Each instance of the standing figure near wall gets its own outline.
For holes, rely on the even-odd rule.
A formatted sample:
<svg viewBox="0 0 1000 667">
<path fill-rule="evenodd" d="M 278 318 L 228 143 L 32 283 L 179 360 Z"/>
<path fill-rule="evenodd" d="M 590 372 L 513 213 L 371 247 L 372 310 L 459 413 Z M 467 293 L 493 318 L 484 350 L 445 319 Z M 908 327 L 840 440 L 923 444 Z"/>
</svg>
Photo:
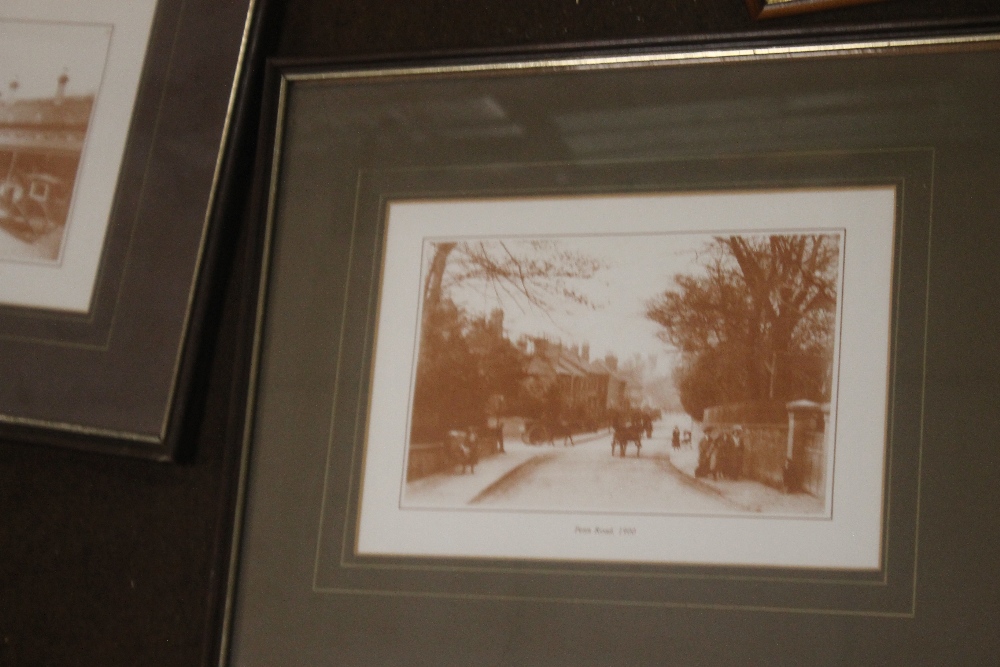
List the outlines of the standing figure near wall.
<svg viewBox="0 0 1000 667">
<path fill-rule="evenodd" d="M 743 440 L 743 434 L 741 426 L 735 426 L 732 431 L 731 437 L 733 442 L 733 447 L 731 456 L 730 469 L 729 475 L 732 480 L 740 479 L 743 474 L 743 469 L 745 454 L 745 444 Z"/>
<path fill-rule="evenodd" d="M 705 427 L 703 436 L 699 442 L 698 447 L 698 464 L 695 470 L 695 477 L 704 477 L 712 472 L 712 463 L 715 447 L 714 432 L 712 427 Z"/>
</svg>

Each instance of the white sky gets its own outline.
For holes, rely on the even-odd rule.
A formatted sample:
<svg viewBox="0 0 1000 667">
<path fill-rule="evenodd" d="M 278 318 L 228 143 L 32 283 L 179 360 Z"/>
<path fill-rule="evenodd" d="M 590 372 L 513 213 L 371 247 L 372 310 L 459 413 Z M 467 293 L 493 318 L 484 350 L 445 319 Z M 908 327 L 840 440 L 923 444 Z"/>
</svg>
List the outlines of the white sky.
<svg viewBox="0 0 1000 667">
<path fill-rule="evenodd" d="M 645 302 L 673 286 L 673 275 L 701 271 L 695 263 L 695 252 L 705 246 L 712 235 L 674 233 L 669 234 L 599 235 L 580 237 L 565 237 L 557 240 L 561 247 L 599 260 L 606 266 L 590 279 L 574 283 L 576 288 L 599 306 L 593 310 L 564 301 L 565 306 L 549 317 L 534 309 L 524 312 L 510 302 L 499 304 L 492 292 L 484 293 L 472 285 L 451 291 L 452 299 L 474 312 L 487 312 L 501 304 L 505 313 L 505 326 L 511 339 L 516 340 L 521 334 L 546 335 L 572 345 L 590 343 L 591 359 L 613 352 L 622 360 L 637 354 L 664 353 L 669 347 L 655 335 L 662 328 L 645 317 Z M 509 243 L 513 251 L 517 246 L 517 240 Z"/>
<path fill-rule="evenodd" d="M 93 24 L 78 24 L 0 19 L 0 100 L 11 100 L 10 82 L 16 78 L 19 84 L 15 99 L 48 98 L 55 95 L 58 77 L 65 71 L 69 77 L 67 91 L 69 95 L 96 94 L 101 81 L 112 33 L 111 25 Z"/>
</svg>

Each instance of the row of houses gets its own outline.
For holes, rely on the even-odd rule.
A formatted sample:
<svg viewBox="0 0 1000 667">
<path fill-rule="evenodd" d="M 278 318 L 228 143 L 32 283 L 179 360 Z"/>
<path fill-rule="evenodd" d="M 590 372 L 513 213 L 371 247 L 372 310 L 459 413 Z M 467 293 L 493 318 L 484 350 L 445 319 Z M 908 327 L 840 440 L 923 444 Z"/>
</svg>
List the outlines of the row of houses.
<svg viewBox="0 0 1000 667">
<path fill-rule="evenodd" d="M 610 354 L 601 359 L 591 359 L 589 344 L 570 346 L 538 336 L 523 336 L 515 344 L 527 358 L 517 396 L 492 395 L 486 403 L 485 428 L 523 428 L 524 424 L 520 419 L 557 418 L 566 420 L 572 427 L 595 428 L 606 424 L 609 411 L 639 404 L 639 388 L 630 385 L 627 374 L 619 371 L 617 358 Z M 407 462 L 407 479 L 411 480 L 454 467 L 455 461 L 449 454 L 448 444 L 440 438 L 428 437 L 442 420 L 442 409 L 450 406 L 438 406 L 433 409 L 413 413 Z M 475 341 L 476 352 L 487 355 L 499 340 L 509 341 L 504 330 L 502 310 L 494 310 L 487 319 L 485 334 Z M 481 437 L 477 442 L 477 448 L 486 447 L 477 456 L 487 456 L 494 453 L 495 445 Z M 536 398 L 534 408 L 540 408 L 537 414 L 533 414 L 526 397 Z M 550 402 L 554 396 L 557 406 Z"/>
<path fill-rule="evenodd" d="M 21 149 L 78 153 L 82 150 L 85 137 L 93 110 L 95 99 L 94 94 L 78 95 L 69 95 L 65 92 L 69 78 L 64 74 L 57 80 L 53 96 L 44 98 L 0 99 L 0 145 L 4 150 Z"/>
<path fill-rule="evenodd" d="M 525 384 L 529 392 L 541 395 L 555 386 L 564 407 L 571 412 L 586 414 L 595 419 L 602 420 L 609 410 L 622 408 L 639 403 L 638 388 L 630 386 L 627 378 L 619 372 L 617 358 L 611 353 L 600 359 L 591 359 L 589 344 L 570 346 L 541 337 L 529 337 L 520 339 L 519 345 L 529 356 Z"/>
<path fill-rule="evenodd" d="M 74 182 L 94 104 L 94 95 L 70 96 L 65 91 L 68 78 L 65 74 L 58 79 L 54 97 L 49 98 L 0 100 L 0 229 L 27 243 L 59 233 L 65 224 Z"/>
</svg>

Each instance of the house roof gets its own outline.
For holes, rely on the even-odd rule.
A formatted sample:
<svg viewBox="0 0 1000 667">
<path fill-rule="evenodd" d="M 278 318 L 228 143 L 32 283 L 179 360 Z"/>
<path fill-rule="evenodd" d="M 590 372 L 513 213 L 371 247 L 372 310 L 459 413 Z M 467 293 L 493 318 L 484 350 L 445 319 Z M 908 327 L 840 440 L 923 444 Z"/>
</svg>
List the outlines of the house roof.
<svg viewBox="0 0 1000 667">
<path fill-rule="evenodd" d="M 18 100 L 11 102 L 0 102 L 0 127 L 5 126 L 84 127 L 88 125 L 94 101 L 92 94 L 85 96 L 67 96 L 61 99 L 51 98 Z"/>
<path fill-rule="evenodd" d="M 527 371 L 528 375 L 537 375 L 550 374 L 580 377 L 591 375 L 605 375 L 619 379 L 617 372 L 611 369 L 603 360 L 597 359 L 590 361 L 579 356 L 572 348 L 568 348 L 556 343 L 549 343 L 534 355 L 528 364 Z"/>
</svg>

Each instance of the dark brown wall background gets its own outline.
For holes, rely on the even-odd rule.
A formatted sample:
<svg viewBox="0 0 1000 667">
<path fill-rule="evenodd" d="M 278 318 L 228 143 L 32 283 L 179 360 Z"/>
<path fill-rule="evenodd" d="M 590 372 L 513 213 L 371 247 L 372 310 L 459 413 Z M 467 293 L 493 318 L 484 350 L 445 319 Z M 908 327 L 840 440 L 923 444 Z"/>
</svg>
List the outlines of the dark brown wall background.
<svg viewBox="0 0 1000 667">
<path fill-rule="evenodd" d="M 103 665 L 184 666 L 213 664 L 228 550 L 228 534 L 241 427 L 243 348 L 250 334 L 246 303 L 254 273 L 246 257 L 245 211 L 229 211 L 220 273 L 213 287 L 215 303 L 207 328 L 181 463 L 170 465 L 0 441 L 0 665 Z M 411 55 L 453 50 L 514 49 L 650 38 L 675 43 L 779 40 L 828 37 L 846 33 L 927 32 L 1000 25 L 1000 8 L 995 0 L 899 0 L 764 22 L 752 22 L 742 0 L 501 0 L 292 0 L 274 5 L 268 19 L 276 43 L 269 51 L 277 56 L 368 58 L 401 53 Z M 970 437 L 995 437 L 996 352 L 980 355 L 975 350 L 996 349 L 996 311 L 987 307 L 991 285 L 996 285 L 996 241 L 982 230 L 966 230 L 966 236 L 944 249 L 956 255 L 943 258 L 966 271 L 951 280 L 938 311 L 956 348 L 947 374 L 930 380 L 955 387 L 955 400 L 938 422 Z M 953 562 L 948 581 L 920 582 L 932 589 L 977 586 L 979 573 L 963 569 L 963 554 L 996 555 L 995 481 L 986 466 L 958 465 L 953 472 L 954 489 L 941 491 L 956 507 L 976 510 L 932 518 L 930 536 L 921 535 L 926 559 Z M 990 611 L 970 605 L 926 630 L 942 632 L 927 655 L 929 664 L 951 664 L 948 656 L 966 655 L 971 641 L 988 650 L 995 640 L 983 612 L 998 612 L 995 601 Z M 836 664 L 836 642 L 849 641 L 831 629 L 826 655 L 814 664 Z M 243 154 L 242 169 L 249 165 L 249 149 Z M 248 148 L 255 137 L 242 137 Z"/>
</svg>

